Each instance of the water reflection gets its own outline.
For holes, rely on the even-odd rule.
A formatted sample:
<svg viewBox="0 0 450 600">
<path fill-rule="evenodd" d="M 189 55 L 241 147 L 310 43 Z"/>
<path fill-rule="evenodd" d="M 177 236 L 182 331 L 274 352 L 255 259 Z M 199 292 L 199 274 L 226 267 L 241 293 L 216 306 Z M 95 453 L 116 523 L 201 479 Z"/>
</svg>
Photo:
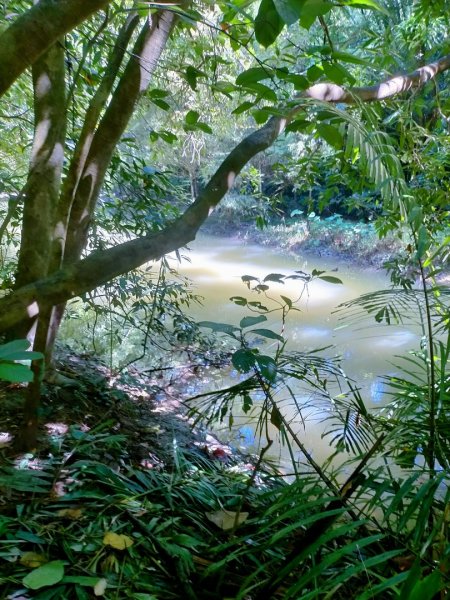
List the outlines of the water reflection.
<svg viewBox="0 0 450 600">
<path fill-rule="evenodd" d="M 291 312 L 284 332 L 288 340 L 288 349 L 302 351 L 331 346 L 326 352 L 326 356 L 340 356 L 346 375 L 355 381 L 368 407 L 382 404 L 385 391 L 382 376 L 391 371 L 395 356 L 411 348 L 418 348 L 420 339 L 419 332 L 401 327 L 376 325 L 372 317 L 354 327 L 334 311 L 339 304 L 365 293 L 389 287 L 385 273 L 371 270 L 366 271 L 328 258 L 307 256 L 298 261 L 266 248 L 234 240 L 210 238 L 204 235 L 191 245 L 190 262 L 183 262 L 180 271 L 193 280 L 195 292 L 204 297 L 203 307 L 192 307 L 192 316 L 201 320 L 211 320 L 237 325 L 241 318 L 249 314 L 246 309 L 229 301 L 230 296 L 243 296 L 249 299 L 269 302 L 263 295 L 253 297 L 241 280 L 242 274 L 262 278 L 270 273 L 292 274 L 296 269 L 310 272 L 314 269 L 329 271 L 337 270 L 336 276 L 342 280 L 342 286 L 321 281 L 312 281 L 299 304 L 300 312 Z M 311 397 L 301 395 L 305 392 L 296 388 L 297 405 L 305 407 L 303 416 L 307 424 L 294 422 L 296 433 L 318 462 L 327 458 L 330 452 L 328 438 L 323 439 L 325 411 L 311 411 Z M 234 434 L 229 433 L 225 424 L 223 434 L 227 438 L 233 437 L 236 445 L 251 446 L 254 442 L 254 423 L 249 416 L 236 414 Z M 284 285 L 270 283 L 270 296 L 275 298 L 281 294 L 294 300 L 302 293 L 302 283 L 297 280 L 288 280 Z M 239 375 L 231 369 L 223 371 L 215 377 L 214 387 L 226 386 L 236 382 Z M 280 398 L 284 413 L 289 418 L 293 417 L 297 409 L 292 406 L 292 398 Z M 288 451 L 278 442 L 275 458 L 282 461 Z M 264 325 L 278 332 L 279 326 L 275 318 L 271 316 Z M 278 430 L 272 425 L 268 436 L 278 440 Z M 261 445 L 266 442 L 263 435 Z"/>
</svg>

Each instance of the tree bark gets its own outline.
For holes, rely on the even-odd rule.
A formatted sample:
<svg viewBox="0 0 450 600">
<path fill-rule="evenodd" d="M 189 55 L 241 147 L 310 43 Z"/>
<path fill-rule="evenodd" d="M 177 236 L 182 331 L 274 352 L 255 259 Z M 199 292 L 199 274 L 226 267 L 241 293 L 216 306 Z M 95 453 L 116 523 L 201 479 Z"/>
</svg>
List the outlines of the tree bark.
<svg viewBox="0 0 450 600">
<path fill-rule="evenodd" d="M 65 74 L 64 51 L 61 44 L 56 43 L 34 64 L 32 69 L 34 96 L 34 112 L 35 118 L 34 137 L 27 182 L 24 191 L 24 205 L 20 248 L 16 276 L 16 287 L 20 287 L 46 275 L 48 271 L 56 207 L 58 203 L 64 155 L 66 121 L 65 104 Z"/>
<path fill-rule="evenodd" d="M 7 29 L 0 36 L 0 95 L 4 94 L 14 81 L 63 35 L 96 12 L 109 4 L 112 0 L 41 0 L 22 15 Z"/>
<path fill-rule="evenodd" d="M 32 68 L 35 124 L 33 145 L 27 182 L 25 186 L 21 241 L 16 278 L 16 286 L 20 287 L 48 275 L 53 239 L 55 212 L 59 196 L 63 163 L 66 125 L 65 96 L 65 73 L 64 50 L 62 44 L 56 43 L 35 62 Z M 25 396 L 23 424 L 15 441 L 15 450 L 30 450 L 36 446 L 38 429 L 38 412 L 40 401 L 41 382 L 45 366 L 42 359 L 33 361 L 31 367 L 35 377 L 27 387 Z M 19 338 L 27 336 L 32 344 L 34 350 L 45 353 L 47 348 L 47 340 L 52 310 L 51 304 L 42 304 L 39 318 L 36 323 L 23 321 L 12 333 L 14 337 Z"/>
</svg>

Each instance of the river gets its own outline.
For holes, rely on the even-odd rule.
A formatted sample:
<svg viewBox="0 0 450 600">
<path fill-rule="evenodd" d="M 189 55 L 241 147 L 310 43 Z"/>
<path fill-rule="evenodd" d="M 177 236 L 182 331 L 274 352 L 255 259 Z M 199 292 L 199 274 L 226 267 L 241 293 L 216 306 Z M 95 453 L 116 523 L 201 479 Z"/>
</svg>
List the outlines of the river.
<svg viewBox="0 0 450 600">
<path fill-rule="evenodd" d="M 384 326 L 376 323 L 372 316 L 354 326 L 341 310 L 336 312 L 337 306 L 366 292 L 389 288 L 389 282 L 384 272 L 367 269 L 329 258 L 306 255 L 298 259 L 281 254 L 274 250 L 236 240 L 215 238 L 203 235 L 190 245 L 189 261 L 183 260 L 178 270 L 192 280 L 195 292 L 204 297 L 202 307 L 191 307 L 191 315 L 201 321 L 208 320 L 238 325 L 241 318 L 249 314 L 248 310 L 229 301 L 230 296 L 243 296 L 253 300 L 263 300 L 262 295 L 252 295 L 240 278 L 245 274 L 262 278 L 270 273 L 289 275 L 298 269 L 309 273 L 314 269 L 326 271 L 342 280 L 342 285 L 316 280 L 310 284 L 299 305 L 301 312 L 290 312 L 285 331 L 289 347 L 296 350 L 305 351 L 331 346 L 324 355 L 342 357 L 341 365 L 346 374 L 357 383 L 367 407 L 380 406 L 383 402 L 382 376 L 395 373 L 396 356 L 418 347 L 420 340 L 419 332 L 400 326 Z M 323 438 L 325 415 L 311 411 L 306 423 L 294 423 L 298 436 L 319 463 L 330 455 L 329 442 Z M 227 428 L 219 429 L 221 439 L 252 449 L 265 442 L 264 438 L 258 442 L 254 437 L 254 419 L 245 415 L 235 415 L 235 425 L 231 433 Z M 231 368 L 213 376 L 206 374 L 201 385 L 201 391 L 237 382 L 240 376 Z M 290 280 L 283 285 L 270 283 L 270 295 L 282 294 L 293 299 L 297 297 L 301 288 L 299 280 Z M 271 449 L 273 459 L 281 464 L 285 463 L 288 455 L 287 450 L 278 439 L 276 428 L 271 428 L 270 435 L 276 442 Z M 279 323 L 270 320 L 262 325 L 279 332 Z"/>
</svg>

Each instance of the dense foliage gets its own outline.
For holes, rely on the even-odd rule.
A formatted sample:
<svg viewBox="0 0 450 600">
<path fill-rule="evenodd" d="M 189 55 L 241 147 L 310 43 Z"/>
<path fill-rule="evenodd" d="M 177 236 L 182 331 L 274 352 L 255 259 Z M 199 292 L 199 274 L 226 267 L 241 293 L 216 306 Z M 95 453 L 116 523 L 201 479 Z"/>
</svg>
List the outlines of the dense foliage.
<svg viewBox="0 0 450 600">
<path fill-rule="evenodd" d="M 0 520 L 2 540 L 0 571 L 8 598 L 238 598 L 397 598 L 401 600 L 445 598 L 449 591 L 450 346 L 449 289 L 446 283 L 449 253 L 449 12 L 446 0 L 281 0 L 167 3 L 134 3 L 127 0 L 42 0 L 31 7 L 17 0 L 1 6 L 0 79 L 2 136 L 0 144 L 1 222 L 0 378 L 14 384 L 1 390 L 8 426 L 24 403 L 22 423 L 13 422 L 15 458 L 7 457 L 0 481 L 6 511 Z M 421 343 L 398 361 L 395 375 L 386 376 L 384 406 L 370 410 L 357 387 L 325 352 L 288 348 L 284 325 L 299 299 L 273 293 L 272 286 L 293 277 L 306 287 L 315 279 L 340 286 L 340 279 L 322 271 L 242 277 L 249 293 L 230 300 L 250 312 L 237 323 L 192 320 L 184 310 L 197 299 L 186 280 L 176 278 L 164 257 L 155 276 L 145 265 L 187 245 L 214 210 L 217 227 L 254 219 L 258 227 L 299 228 L 310 238 L 323 228 L 349 228 L 348 220 L 388 241 L 392 254 L 386 265 L 393 288 L 366 294 L 341 308 L 352 323 L 365 314 L 386 325 L 413 320 L 421 329 Z M 107 357 L 110 382 L 134 363 L 164 373 L 176 353 L 193 362 L 194 376 L 205 362 L 222 364 L 226 353 L 241 379 L 228 389 L 202 392 L 188 407 L 195 422 L 233 422 L 235 413 L 255 411 L 263 448 L 245 463 L 224 456 L 174 448 L 171 464 L 136 460 L 126 452 L 133 434 L 110 431 L 130 400 L 99 379 L 61 392 L 52 358 L 59 331 L 72 346 Z M 305 408 L 324 406 L 330 457 L 320 465 L 296 433 L 295 423 L 303 423 Z M 65 396 L 78 410 L 76 425 L 53 437 L 38 436 L 42 420 L 61 409 Z M 276 435 L 286 446 L 293 462 L 289 479 L 264 464 Z M 297 385 L 309 391 L 308 407 L 296 391 Z M 278 326 L 267 326 L 268 316 L 278 316 Z M 234 201 L 219 205 L 229 191 Z M 139 426 L 132 407 L 128 420 Z M 145 388 L 142 378 L 130 386 Z"/>
</svg>

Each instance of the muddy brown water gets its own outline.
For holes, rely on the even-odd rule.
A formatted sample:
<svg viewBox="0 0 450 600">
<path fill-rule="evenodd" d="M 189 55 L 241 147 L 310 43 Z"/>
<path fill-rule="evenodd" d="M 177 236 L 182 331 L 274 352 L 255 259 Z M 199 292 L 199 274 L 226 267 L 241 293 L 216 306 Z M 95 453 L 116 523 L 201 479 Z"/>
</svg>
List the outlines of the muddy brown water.
<svg viewBox="0 0 450 600">
<path fill-rule="evenodd" d="M 204 297 L 203 306 L 189 309 L 194 318 L 238 325 L 241 318 L 252 313 L 228 300 L 232 296 L 243 296 L 250 300 L 259 300 L 267 305 L 267 299 L 249 291 L 241 279 L 244 274 L 262 278 L 271 273 L 292 274 L 297 270 L 309 272 L 316 268 L 342 279 L 342 285 L 313 280 L 297 305 L 300 311 L 289 314 L 284 334 L 288 339 L 288 348 L 303 351 L 332 346 L 323 353 L 327 357 L 342 356 L 341 365 L 346 374 L 356 382 L 367 406 L 373 408 L 383 405 L 386 399 L 382 377 L 397 372 L 398 356 L 420 346 L 420 332 L 401 326 L 383 326 L 376 323 L 372 315 L 354 325 L 342 312 L 335 310 L 339 305 L 364 293 L 390 287 L 385 272 L 362 268 L 332 258 L 307 255 L 295 259 L 268 248 L 236 240 L 215 238 L 203 235 L 190 245 L 189 259 L 182 261 L 179 271 L 192 279 L 195 292 Z M 289 419 L 294 419 L 293 426 L 301 440 L 319 464 L 330 455 L 329 438 L 323 437 L 328 413 L 310 407 L 301 413 L 304 421 L 296 417 L 292 402 L 279 397 L 283 412 Z M 227 426 L 217 426 L 221 438 L 246 449 L 255 450 L 265 444 L 265 435 L 260 440 L 255 434 L 255 415 L 238 414 L 234 414 L 234 426 L 231 432 Z M 231 368 L 205 375 L 200 385 L 190 393 L 214 389 L 236 383 L 242 376 Z M 283 285 L 270 283 L 270 295 L 276 297 L 281 294 L 295 300 L 300 294 L 302 283 L 296 280 L 289 280 Z M 289 453 L 284 444 L 279 440 L 278 431 L 272 427 L 268 435 L 276 441 L 271 448 L 272 458 L 280 464 L 288 463 Z M 299 406 L 311 405 L 311 393 L 300 387 L 294 390 Z M 280 321 L 270 315 L 268 322 L 258 325 L 280 332 Z M 273 343 L 270 339 L 261 350 L 270 354 Z M 295 456 L 301 461 L 302 457 L 299 451 Z"/>
</svg>

